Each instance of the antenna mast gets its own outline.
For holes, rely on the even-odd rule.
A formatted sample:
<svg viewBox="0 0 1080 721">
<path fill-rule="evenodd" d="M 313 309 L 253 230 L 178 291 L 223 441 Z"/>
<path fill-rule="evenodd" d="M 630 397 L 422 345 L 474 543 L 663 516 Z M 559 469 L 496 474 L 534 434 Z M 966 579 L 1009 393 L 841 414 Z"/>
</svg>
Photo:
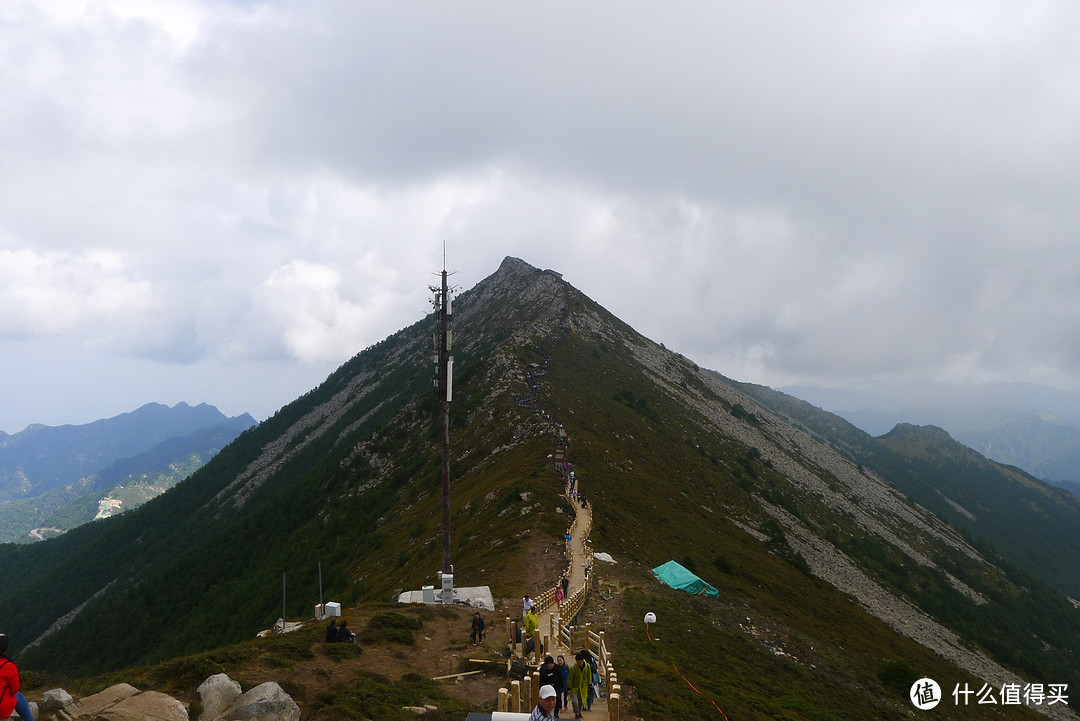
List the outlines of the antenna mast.
<svg viewBox="0 0 1080 721">
<path fill-rule="evenodd" d="M 452 304 L 445 266 L 445 244 L 444 242 L 443 269 L 441 273 L 441 287 L 429 287 L 434 295 L 433 305 L 438 314 L 438 328 L 435 334 L 436 387 L 439 396 L 442 419 L 441 443 L 442 447 L 442 539 L 443 553 L 442 570 L 443 574 L 452 574 L 450 519 L 450 470 L 449 411 L 452 398 L 452 371 L 454 359 L 449 353 L 452 347 L 452 337 L 450 325 L 450 318 L 452 314 Z"/>
</svg>

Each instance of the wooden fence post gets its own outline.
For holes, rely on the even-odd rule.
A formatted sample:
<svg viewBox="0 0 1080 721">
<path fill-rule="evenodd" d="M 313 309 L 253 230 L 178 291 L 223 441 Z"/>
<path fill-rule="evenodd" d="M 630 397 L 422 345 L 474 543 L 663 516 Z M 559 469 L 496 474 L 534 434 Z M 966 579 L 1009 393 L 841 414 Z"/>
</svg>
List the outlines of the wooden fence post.
<svg viewBox="0 0 1080 721">
<path fill-rule="evenodd" d="M 590 651 L 590 645 L 591 641 L 590 636 L 590 632 L 591 622 L 586 622 L 585 626 L 584 643 L 584 648 L 586 651 Z"/>
<path fill-rule="evenodd" d="M 513 655 L 517 655 L 518 648 L 517 643 L 518 645 L 518 622 L 514 619 L 511 623 L 511 647 Z"/>
<path fill-rule="evenodd" d="M 522 706 L 521 691 L 521 682 L 517 680 L 511 681 L 511 689 L 510 691 L 513 698 L 514 713 L 521 713 Z"/>
<path fill-rule="evenodd" d="M 620 715 L 620 694 L 616 692 L 609 695 L 608 701 L 609 721 L 619 721 Z"/>
<path fill-rule="evenodd" d="M 522 688 L 524 697 L 523 704 L 523 708 L 530 713 L 533 706 L 533 687 L 530 676 L 528 674 L 522 678 Z"/>
<path fill-rule="evenodd" d="M 501 712 L 506 712 L 508 709 L 508 691 L 505 687 L 498 690 L 497 710 Z"/>
<path fill-rule="evenodd" d="M 539 702 L 539 690 L 540 686 L 539 677 L 539 671 L 537 670 L 532 672 L 531 680 L 532 696 L 533 701 L 529 708 L 531 713 L 532 706 Z"/>
</svg>

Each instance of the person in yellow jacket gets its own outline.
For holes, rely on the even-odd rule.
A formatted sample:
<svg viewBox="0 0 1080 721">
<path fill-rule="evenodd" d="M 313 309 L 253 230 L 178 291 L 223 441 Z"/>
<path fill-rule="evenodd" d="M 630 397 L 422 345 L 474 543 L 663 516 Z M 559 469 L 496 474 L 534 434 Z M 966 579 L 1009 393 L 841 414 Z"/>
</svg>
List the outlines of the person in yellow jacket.
<svg viewBox="0 0 1080 721">
<path fill-rule="evenodd" d="M 576 719 L 582 719 L 583 701 L 587 696 L 592 677 L 591 667 L 586 664 L 584 656 L 580 652 L 575 655 L 575 664 L 570 667 L 567 679 L 567 689 L 570 694 L 571 703 Z"/>
<path fill-rule="evenodd" d="M 530 608 L 526 614 L 525 623 L 526 649 L 530 648 L 527 640 L 531 639 L 534 647 L 539 650 L 539 640 L 538 636 L 539 618 L 534 608 Z"/>
</svg>

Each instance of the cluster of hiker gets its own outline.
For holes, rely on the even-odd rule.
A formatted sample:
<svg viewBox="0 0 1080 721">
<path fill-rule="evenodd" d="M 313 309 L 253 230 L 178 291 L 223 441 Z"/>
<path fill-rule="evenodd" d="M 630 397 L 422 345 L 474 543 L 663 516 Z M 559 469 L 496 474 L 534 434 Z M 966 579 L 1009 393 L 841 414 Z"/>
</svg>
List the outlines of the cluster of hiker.
<svg viewBox="0 0 1080 721">
<path fill-rule="evenodd" d="M 324 642 L 327 643 L 339 642 L 356 643 L 356 636 L 348 627 L 347 621 L 343 619 L 338 626 L 336 619 L 331 619 L 327 627 Z"/>
<path fill-rule="evenodd" d="M 595 699 L 600 697 L 600 680 L 596 657 L 586 648 L 574 655 L 574 664 L 567 664 L 564 656 L 560 654 L 555 658 L 548 654 L 538 670 L 540 686 L 538 703 L 530 715 L 530 721 L 541 721 L 560 717 L 560 711 L 573 710 L 575 719 L 582 719 L 582 711 L 590 711 Z"/>
</svg>

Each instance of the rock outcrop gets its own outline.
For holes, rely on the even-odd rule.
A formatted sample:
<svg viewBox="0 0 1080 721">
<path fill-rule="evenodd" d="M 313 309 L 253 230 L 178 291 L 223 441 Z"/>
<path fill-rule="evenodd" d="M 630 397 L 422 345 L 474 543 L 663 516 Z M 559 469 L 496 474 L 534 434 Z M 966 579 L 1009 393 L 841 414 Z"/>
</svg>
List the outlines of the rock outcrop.
<svg viewBox="0 0 1080 721">
<path fill-rule="evenodd" d="M 99 693 L 77 700 L 63 689 L 55 689 L 45 692 L 41 706 L 42 714 L 39 718 L 61 721 L 189 721 L 188 708 L 177 699 L 157 691 L 141 691 L 129 684 L 123 683 L 110 687 Z M 217 674 L 206 679 L 197 689 L 202 703 L 202 711 L 197 721 L 300 721 L 300 709 L 293 699 L 275 682 L 267 682 L 242 693 L 240 684 L 225 674 Z"/>
</svg>

